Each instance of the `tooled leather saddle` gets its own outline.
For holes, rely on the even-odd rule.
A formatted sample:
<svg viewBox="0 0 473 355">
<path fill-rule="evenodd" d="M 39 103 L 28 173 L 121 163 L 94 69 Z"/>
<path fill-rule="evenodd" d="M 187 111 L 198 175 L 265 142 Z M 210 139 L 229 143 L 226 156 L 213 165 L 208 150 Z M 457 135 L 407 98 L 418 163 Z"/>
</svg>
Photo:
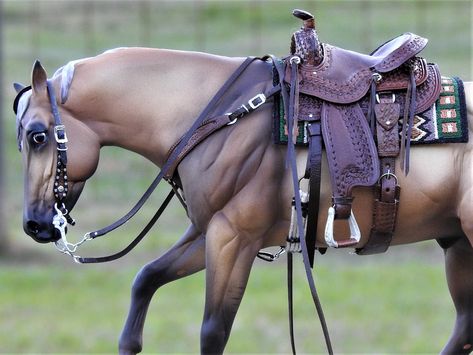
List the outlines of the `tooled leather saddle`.
<svg viewBox="0 0 473 355">
<path fill-rule="evenodd" d="M 360 238 L 352 210 L 352 188 L 359 186 L 375 186 L 375 196 L 372 227 L 369 240 L 364 247 L 356 250 L 358 254 L 372 254 L 386 251 L 391 241 L 395 226 L 400 195 L 400 190 L 395 173 L 395 159 L 400 155 L 402 168 L 407 175 L 409 168 L 409 157 L 410 139 L 414 115 L 428 109 L 438 97 L 440 92 L 440 76 L 438 67 L 417 56 L 427 44 L 427 40 L 412 33 L 406 33 L 386 42 L 369 55 L 355 52 L 319 42 L 313 17 L 310 13 L 300 10 L 294 10 L 293 15 L 302 20 L 305 25 L 292 35 L 291 54 L 286 60 L 285 82 L 294 88 L 290 99 L 294 115 L 294 128 L 298 121 L 304 121 L 309 143 L 309 154 L 305 177 L 309 180 L 309 209 L 306 236 L 306 241 L 312 266 L 314 257 L 320 187 L 320 173 L 322 142 L 325 146 L 331 181 L 333 206 L 330 210 L 325 232 L 325 238 L 328 245 L 334 247 L 348 247 L 356 245 Z M 333 238 L 333 220 L 348 220 L 351 232 L 349 237 L 341 240 Z"/>
</svg>

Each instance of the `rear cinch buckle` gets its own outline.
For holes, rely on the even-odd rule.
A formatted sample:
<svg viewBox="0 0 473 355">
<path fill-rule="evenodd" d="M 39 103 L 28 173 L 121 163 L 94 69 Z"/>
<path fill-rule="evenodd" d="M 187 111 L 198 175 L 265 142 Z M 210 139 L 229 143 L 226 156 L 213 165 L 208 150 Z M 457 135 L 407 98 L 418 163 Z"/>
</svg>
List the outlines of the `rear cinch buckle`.
<svg viewBox="0 0 473 355">
<path fill-rule="evenodd" d="M 394 174 L 388 169 L 388 171 L 380 176 L 378 180 L 378 183 L 379 185 L 382 179 L 386 179 L 388 180 L 392 178 L 396 179 L 395 180 L 395 184 L 398 185 L 398 179 L 396 175 Z"/>
</svg>

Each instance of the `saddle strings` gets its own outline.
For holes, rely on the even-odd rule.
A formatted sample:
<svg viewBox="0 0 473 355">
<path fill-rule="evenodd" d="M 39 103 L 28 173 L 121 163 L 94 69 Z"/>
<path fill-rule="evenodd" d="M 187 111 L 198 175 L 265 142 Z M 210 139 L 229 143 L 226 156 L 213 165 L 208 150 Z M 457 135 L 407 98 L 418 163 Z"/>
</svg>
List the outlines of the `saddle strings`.
<svg viewBox="0 0 473 355">
<path fill-rule="evenodd" d="M 410 159 L 410 143 L 414 121 L 417 94 L 416 90 L 415 73 L 415 68 L 411 67 L 409 75 L 409 82 L 406 94 L 403 119 L 401 142 L 400 152 L 401 164 L 401 168 L 405 175 L 407 175 L 409 171 Z"/>
</svg>

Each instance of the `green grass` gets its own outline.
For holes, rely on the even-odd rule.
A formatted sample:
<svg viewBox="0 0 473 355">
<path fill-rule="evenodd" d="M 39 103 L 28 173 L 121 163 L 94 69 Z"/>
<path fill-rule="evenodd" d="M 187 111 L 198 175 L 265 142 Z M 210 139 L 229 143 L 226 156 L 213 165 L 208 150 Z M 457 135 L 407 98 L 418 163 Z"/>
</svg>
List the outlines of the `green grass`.
<svg viewBox="0 0 473 355">
<path fill-rule="evenodd" d="M 316 273 L 316 279 L 336 353 L 438 353 L 446 341 L 452 327 L 454 314 L 443 278 L 442 266 L 428 261 L 426 253 L 423 257 L 411 256 L 399 264 L 366 258 L 331 256 L 320 258 Z M 128 260 L 114 263 L 107 266 L 65 266 L 60 262 L 27 265 L 20 268 L 2 264 L 0 271 L 1 286 L 0 291 L 0 352 L 81 352 L 108 353 L 115 352 L 118 338 L 128 305 L 130 283 L 142 262 Z M 284 257 L 281 262 L 269 265 L 258 262 L 254 268 L 246 295 L 236 319 L 226 353 L 290 353 L 290 345 L 288 335 Z M 144 334 L 144 353 L 197 353 L 199 349 L 199 332 L 203 309 L 204 279 L 201 273 L 164 287 L 157 293 L 149 311 Z M 301 353 L 324 353 L 323 339 L 305 280 L 300 258 L 296 258 L 295 277 L 295 313 L 297 345 Z"/>
<path fill-rule="evenodd" d="M 453 1 L 390 2 L 384 1 L 298 1 L 199 1 L 103 2 L 95 3 L 66 1 L 3 1 L 4 14 L 4 125 L 3 139 L 6 144 L 6 168 L 7 195 L 3 205 L 7 212 L 9 251 L 0 261 L 0 353 L 114 353 L 129 301 L 129 291 L 134 275 L 144 263 L 162 254 L 184 231 L 188 223 L 180 205 L 174 203 L 150 236 L 128 257 L 110 265 L 76 266 L 49 246 L 35 244 L 21 230 L 22 182 L 21 158 L 16 149 L 11 103 L 14 95 L 11 85 L 13 81 L 28 83 L 32 62 L 39 58 L 50 74 L 69 60 L 96 54 L 113 47 L 143 45 L 166 48 L 203 51 L 234 56 L 273 54 L 282 56 L 288 53 L 290 34 L 301 25 L 289 14 L 295 6 L 316 13 L 320 40 L 358 51 L 369 52 L 387 39 L 407 31 L 415 32 L 431 39 L 425 56 L 439 64 L 444 74 L 455 75 L 471 80 L 471 1 Z M 439 353 L 453 328 L 454 312 L 444 278 L 442 252 L 432 242 L 391 249 L 388 254 L 362 258 L 335 251 L 318 258 L 316 277 L 336 353 Z M 288 334 L 284 262 L 269 265 L 258 262 L 254 269 L 227 348 L 227 353 L 290 353 Z M 78 220 L 78 226 L 71 229 L 70 238 L 75 239 L 88 231 L 108 224 L 127 211 L 154 177 L 157 168 L 140 158 L 118 149 L 108 148 L 103 151 L 98 172 L 87 186 L 73 214 Z M 204 294 L 204 277 L 202 273 L 162 288 L 151 305 L 145 329 L 145 353 L 198 353 Z M 323 339 L 310 298 L 299 258 L 296 258 L 296 329 L 298 348 L 301 353 L 324 352 Z M 135 220 L 115 235 L 98 240 L 85 248 L 84 255 L 99 255 L 114 252 L 125 246 L 154 211 L 166 189 L 162 188 Z"/>
</svg>

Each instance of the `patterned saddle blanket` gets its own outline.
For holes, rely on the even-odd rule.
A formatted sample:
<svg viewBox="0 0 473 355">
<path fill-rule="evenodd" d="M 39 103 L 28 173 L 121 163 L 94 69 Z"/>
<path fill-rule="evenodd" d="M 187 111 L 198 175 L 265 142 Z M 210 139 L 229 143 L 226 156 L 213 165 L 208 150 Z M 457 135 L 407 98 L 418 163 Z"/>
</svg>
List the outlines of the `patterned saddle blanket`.
<svg viewBox="0 0 473 355">
<path fill-rule="evenodd" d="M 424 144 L 457 143 L 464 143 L 468 142 L 468 126 L 465 97 L 462 80 L 457 77 L 441 77 L 441 90 L 438 98 L 433 105 L 422 112 L 417 113 L 414 117 L 414 124 L 411 134 L 411 144 L 415 145 Z M 274 138 L 276 144 L 287 144 L 287 124 L 284 113 L 284 107 L 279 102 L 275 105 L 274 120 Z M 298 125 L 296 141 L 297 146 L 307 146 L 309 142 L 309 137 L 307 131 L 308 120 L 298 120 Z M 320 112 L 322 104 L 321 100 L 316 100 L 305 103 L 305 100 L 311 101 L 310 98 L 302 96 L 300 106 L 305 107 L 312 104 L 315 109 L 311 110 L 313 117 L 320 117 Z M 369 100 L 366 96 L 361 102 L 362 111 L 366 115 L 368 111 Z M 308 119 L 311 113 L 307 113 L 306 116 Z"/>
</svg>

